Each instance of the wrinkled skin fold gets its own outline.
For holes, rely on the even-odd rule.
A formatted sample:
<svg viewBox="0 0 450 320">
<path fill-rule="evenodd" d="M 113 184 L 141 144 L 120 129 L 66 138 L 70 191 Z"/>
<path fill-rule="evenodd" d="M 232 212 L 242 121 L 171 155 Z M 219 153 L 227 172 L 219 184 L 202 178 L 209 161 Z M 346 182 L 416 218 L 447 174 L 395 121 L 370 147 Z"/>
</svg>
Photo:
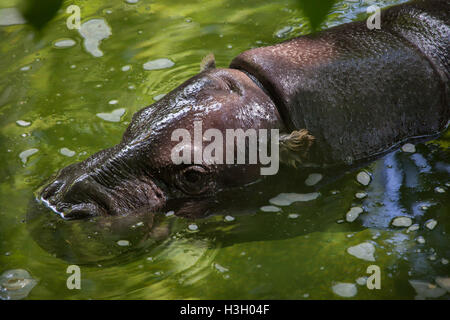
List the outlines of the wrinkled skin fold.
<svg viewBox="0 0 450 320">
<path fill-rule="evenodd" d="M 365 21 L 350 23 L 315 34 L 300 37 L 277 45 L 249 50 L 235 58 L 228 69 L 216 69 L 212 60 L 204 62 L 204 71 L 183 83 L 159 101 L 135 114 L 120 143 L 114 147 L 98 152 L 83 162 L 70 165 L 59 172 L 52 182 L 42 188 L 37 198 L 65 218 L 74 219 L 91 216 L 128 215 L 145 210 L 154 211 L 173 210 L 180 216 L 197 217 L 205 215 L 214 204 L 217 194 L 222 190 L 244 185 L 260 179 L 260 164 L 231 165 L 204 163 L 193 165 L 175 165 L 171 158 L 171 151 L 178 143 L 170 139 L 173 131 L 181 127 L 192 132 L 194 121 L 203 121 L 203 130 L 217 129 L 225 135 L 226 129 L 278 129 L 287 135 L 297 130 L 304 130 L 308 143 L 300 143 L 288 160 L 300 166 L 310 164 L 322 166 L 347 165 L 366 160 L 387 152 L 407 141 L 416 138 L 431 139 L 447 128 L 450 112 L 449 104 L 450 44 L 450 0 L 421 0 L 393 7 L 383 11 L 381 30 L 368 30 Z"/>
</svg>

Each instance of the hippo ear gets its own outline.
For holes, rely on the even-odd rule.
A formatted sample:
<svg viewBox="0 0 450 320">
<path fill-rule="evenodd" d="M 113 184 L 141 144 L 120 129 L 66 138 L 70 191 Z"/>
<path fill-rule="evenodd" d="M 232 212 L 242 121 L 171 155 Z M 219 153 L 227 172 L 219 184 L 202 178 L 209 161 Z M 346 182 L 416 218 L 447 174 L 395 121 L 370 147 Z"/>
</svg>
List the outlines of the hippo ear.
<svg viewBox="0 0 450 320">
<path fill-rule="evenodd" d="M 213 53 L 209 53 L 208 55 L 203 58 L 200 64 L 200 72 L 202 72 L 209 69 L 213 69 L 216 67 L 214 54 Z"/>
<path fill-rule="evenodd" d="M 299 163 L 303 163 L 308 157 L 309 152 L 311 147 L 315 140 L 315 137 L 310 134 L 306 129 L 292 131 L 290 134 L 284 134 L 280 135 L 280 154 L 288 154 L 288 159 L 286 159 L 287 162 L 295 166 Z"/>
</svg>

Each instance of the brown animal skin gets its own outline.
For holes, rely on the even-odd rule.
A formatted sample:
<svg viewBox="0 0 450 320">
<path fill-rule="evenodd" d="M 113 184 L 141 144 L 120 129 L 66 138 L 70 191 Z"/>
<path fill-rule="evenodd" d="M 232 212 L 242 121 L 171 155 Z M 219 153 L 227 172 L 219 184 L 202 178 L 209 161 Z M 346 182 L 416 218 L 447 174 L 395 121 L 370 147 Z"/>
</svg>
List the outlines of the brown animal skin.
<svg viewBox="0 0 450 320">
<path fill-rule="evenodd" d="M 320 33 L 301 37 L 273 46 L 253 49 L 242 53 L 232 61 L 230 67 L 244 70 L 258 79 L 269 92 L 278 108 L 285 123 L 290 130 L 307 129 L 316 139 L 310 161 L 322 164 L 349 164 L 384 152 L 413 137 L 435 136 L 445 129 L 450 115 L 449 101 L 450 47 L 450 0 L 428 1 L 415 2 L 390 8 L 381 13 L 381 30 L 369 30 L 364 21 L 345 24 Z"/>
<path fill-rule="evenodd" d="M 83 162 L 71 165 L 61 170 L 52 182 L 42 188 L 37 198 L 67 219 L 81 218 L 96 215 L 127 215 L 147 209 L 151 211 L 174 210 L 180 216 L 200 216 L 207 213 L 219 191 L 259 180 L 259 164 L 224 165 L 203 163 L 199 165 L 175 165 L 170 158 L 171 150 L 178 142 L 171 141 L 171 133 L 178 128 L 192 129 L 194 120 L 203 121 L 203 129 L 216 128 L 224 134 L 226 129 L 278 129 L 286 134 L 281 141 L 291 152 L 292 158 L 301 164 L 332 165 L 350 164 L 370 158 L 393 149 L 401 143 L 419 137 L 429 139 L 445 129 L 449 118 L 449 30 L 450 0 L 421 0 L 386 9 L 381 16 L 381 30 L 368 30 L 365 21 L 350 23 L 315 34 L 304 36 L 273 46 L 246 51 L 233 60 L 229 69 L 215 69 L 212 60 L 206 61 L 204 71 L 185 82 L 154 104 L 136 113 L 121 142 L 115 147 L 98 152 Z"/>
</svg>

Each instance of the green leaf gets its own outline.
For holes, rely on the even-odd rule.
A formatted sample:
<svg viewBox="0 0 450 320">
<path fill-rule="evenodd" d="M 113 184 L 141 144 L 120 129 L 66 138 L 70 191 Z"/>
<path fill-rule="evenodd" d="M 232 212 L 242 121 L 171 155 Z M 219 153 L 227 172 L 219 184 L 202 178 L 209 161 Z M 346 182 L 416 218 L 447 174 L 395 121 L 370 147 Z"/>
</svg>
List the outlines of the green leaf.
<svg viewBox="0 0 450 320">
<path fill-rule="evenodd" d="M 22 0 L 19 5 L 19 8 L 23 16 L 27 21 L 32 26 L 39 30 L 43 28 L 57 13 L 62 6 L 63 0 Z"/>
<path fill-rule="evenodd" d="M 312 29 L 316 30 L 324 20 L 337 0 L 297 0 L 299 7 L 302 11 L 306 18 L 308 19 Z"/>
</svg>

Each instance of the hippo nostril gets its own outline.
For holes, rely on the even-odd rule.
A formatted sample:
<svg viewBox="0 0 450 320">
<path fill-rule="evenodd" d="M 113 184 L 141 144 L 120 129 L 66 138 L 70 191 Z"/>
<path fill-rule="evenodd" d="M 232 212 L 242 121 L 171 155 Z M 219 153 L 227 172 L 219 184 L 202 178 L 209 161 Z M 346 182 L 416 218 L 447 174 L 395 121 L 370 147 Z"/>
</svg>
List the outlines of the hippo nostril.
<svg viewBox="0 0 450 320">
<path fill-rule="evenodd" d="M 60 180 L 55 180 L 44 188 L 41 192 L 40 197 L 43 199 L 51 202 L 55 197 L 55 194 L 59 192 L 63 186 L 63 182 L 59 181 Z"/>
<path fill-rule="evenodd" d="M 62 217 L 69 220 L 77 219 L 81 219 L 89 217 L 98 216 L 102 214 L 102 210 L 96 205 L 91 203 L 86 203 L 84 204 L 77 204 L 72 206 L 72 207 L 64 209 L 61 213 L 61 217 Z"/>
</svg>

